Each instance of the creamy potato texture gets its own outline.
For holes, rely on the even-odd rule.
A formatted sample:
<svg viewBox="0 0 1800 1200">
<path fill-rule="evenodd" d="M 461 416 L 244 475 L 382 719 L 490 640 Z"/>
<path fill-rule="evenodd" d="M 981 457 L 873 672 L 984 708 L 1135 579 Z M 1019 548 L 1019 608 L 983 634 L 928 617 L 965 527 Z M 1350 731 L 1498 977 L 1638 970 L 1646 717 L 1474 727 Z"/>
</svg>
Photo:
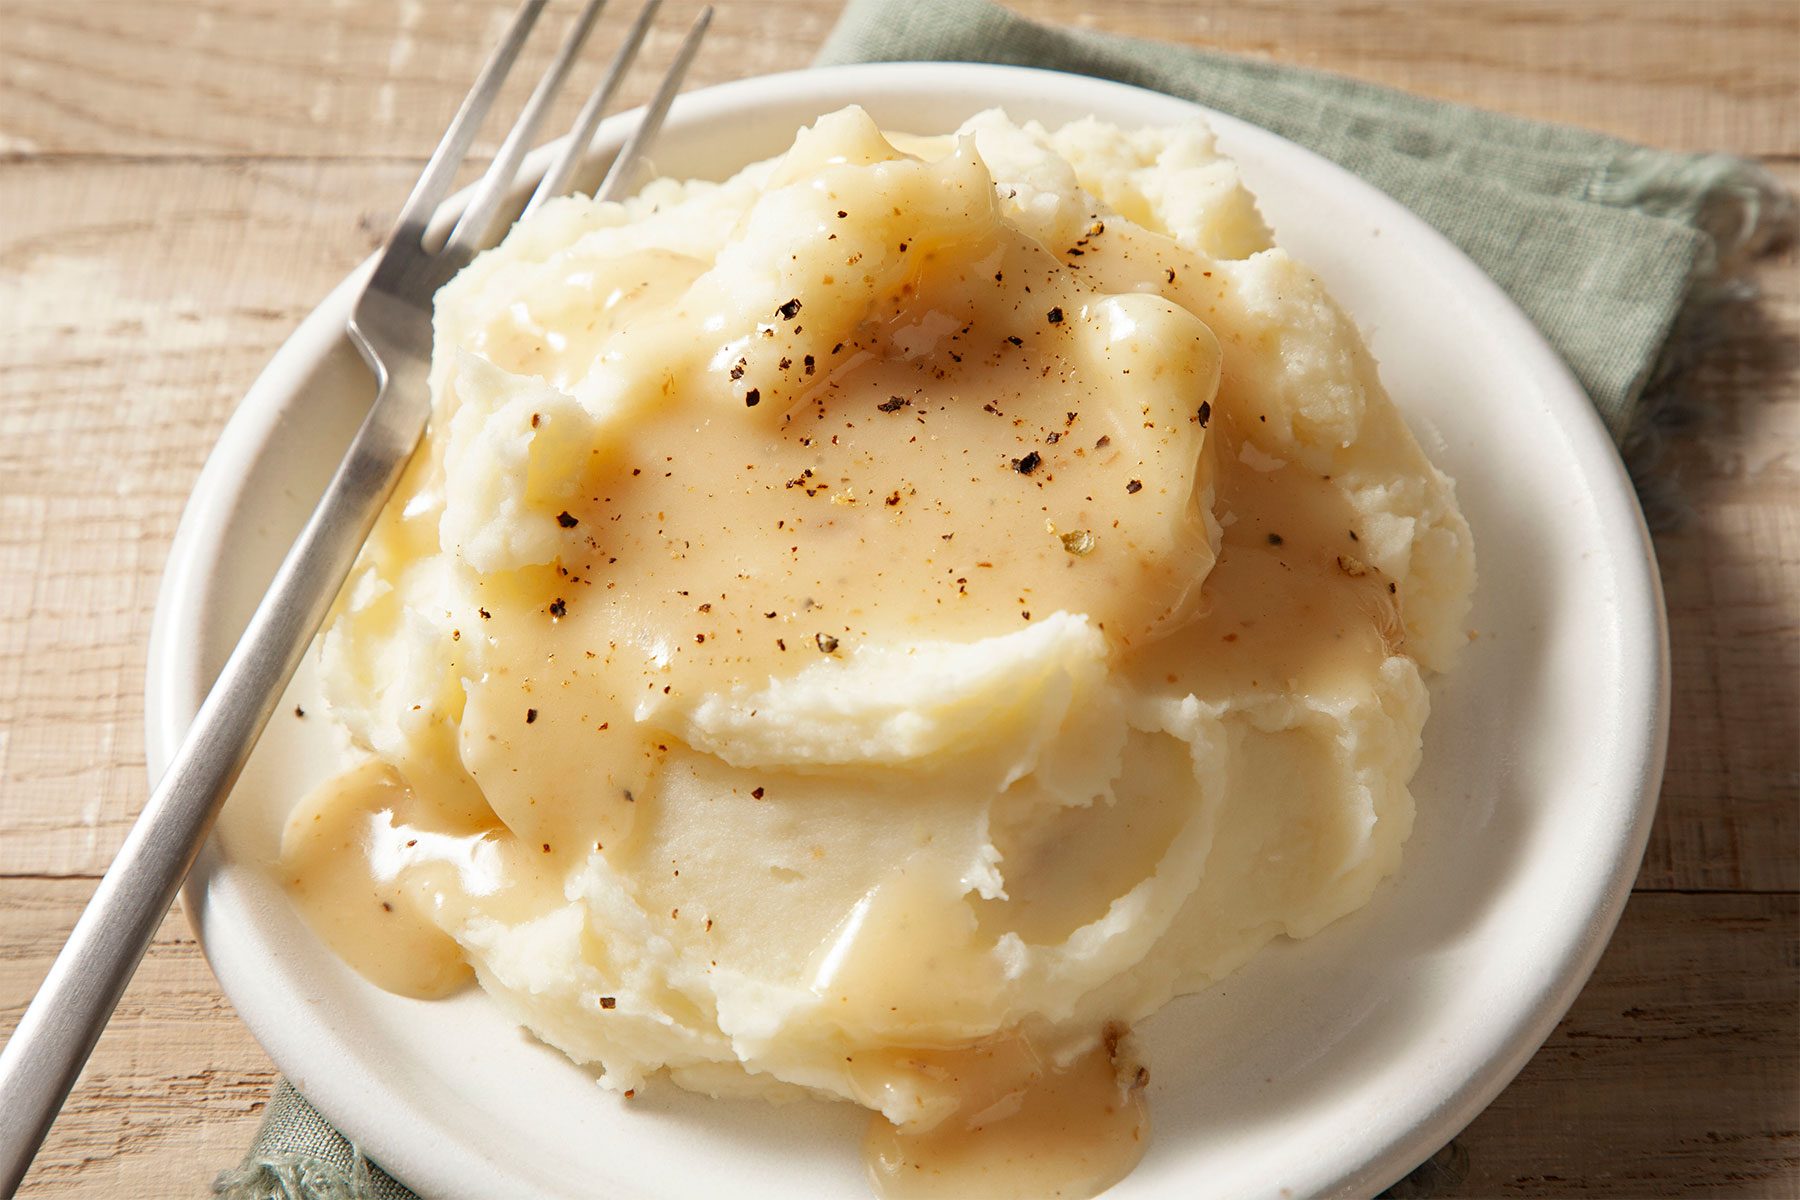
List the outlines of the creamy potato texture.
<svg viewBox="0 0 1800 1200">
<path fill-rule="evenodd" d="M 1139 1142 L 1143 1075 L 1122 1032 L 1169 1000 L 1228 974 L 1275 936 L 1307 937 L 1363 903 L 1401 858 L 1428 699 L 1422 673 L 1448 668 L 1463 637 L 1474 558 L 1453 494 L 1398 417 L 1353 324 L 1280 248 L 1203 126 L 1129 132 L 1087 120 L 1053 132 L 987 112 L 950 138 L 890 138 L 852 108 L 801 131 L 790 152 L 721 184 L 659 181 L 624 207 L 566 198 L 522 224 L 439 295 L 431 433 L 355 572 L 321 645 L 331 709 L 371 761 L 295 813 L 281 865 L 323 934 L 382 984 L 437 995 L 473 974 L 510 1014 L 623 1092 L 665 1078 L 708 1094 L 845 1097 L 880 1113 L 871 1169 L 899 1195 L 913 1155 L 930 1150 L 943 1187 L 1005 1192 L 984 1173 L 1006 1155 L 1075 1191 L 1104 1188 L 1131 1162 L 1098 1144 L 1122 1130 Z M 1066 1132 L 1033 1153 L 1004 1131 L 1023 1113 Z"/>
</svg>

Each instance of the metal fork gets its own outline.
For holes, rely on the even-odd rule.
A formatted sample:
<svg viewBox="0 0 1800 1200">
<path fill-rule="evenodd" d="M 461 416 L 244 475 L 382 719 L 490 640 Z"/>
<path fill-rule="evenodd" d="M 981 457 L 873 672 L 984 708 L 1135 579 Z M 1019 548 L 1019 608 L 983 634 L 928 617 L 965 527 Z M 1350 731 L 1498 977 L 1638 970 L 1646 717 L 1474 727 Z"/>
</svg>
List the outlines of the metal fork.
<svg viewBox="0 0 1800 1200">
<path fill-rule="evenodd" d="M 427 419 L 432 300 L 438 289 L 487 245 L 538 125 L 563 83 L 605 2 L 589 0 L 440 247 L 427 246 L 427 229 L 546 1 L 524 0 L 406 201 L 348 323 L 348 333 L 374 373 L 379 389 L 372 408 L 161 778 L 0 1057 L 0 1196 L 12 1197 L 198 853 L 203 840 L 420 439 Z M 564 147 L 531 197 L 526 212 L 570 188 L 609 102 L 650 27 L 661 0 L 647 0 L 602 80 L 586 102 Z M 696 19 L 648 107 L 596 193 L 602 199 L 620 199 L 630 188 L 643 155 L 657 134 L 711 18 L 710 7 Z"/>
</svg>

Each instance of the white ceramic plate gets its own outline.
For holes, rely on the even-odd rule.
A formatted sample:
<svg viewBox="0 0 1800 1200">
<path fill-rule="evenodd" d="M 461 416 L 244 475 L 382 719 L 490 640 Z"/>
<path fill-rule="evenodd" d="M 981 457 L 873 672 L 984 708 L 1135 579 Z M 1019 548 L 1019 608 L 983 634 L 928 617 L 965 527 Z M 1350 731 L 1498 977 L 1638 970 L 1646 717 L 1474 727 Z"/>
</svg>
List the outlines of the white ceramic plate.
<svg viewBox="0 0 1800 1200">
<path fill-rule="evenodd" d="M 1174 1003 L 1141 1029 L 1153 1063 L 1153 1143 L 1141 1167 L 1112 1193 L 1124 1198 L 1370 1195 L 1406 1172 L 1472 1120 L 1531 1056 L 1584 983 L 1616 921 L 1642 853 L 1663 764 L 1667 703 L 1664 615 L 1651 551 L 1627 478 L 1591 407 L 1556 355 L 1494 284 L 1452 246 L 1387 197 L 1311 153 L 1237 120 L 1212 115 L 1223 148 L 1237 159 L 1284 246 L 1317 270 L 1367 333 L 1388 385 L 1436 461 L 1453 475 L 1477 540 L 1482 582 L 1471 624 L 1480 632 L 1459 672 L 1437 683 L 1406 864 L 1365 909 L 1305 943 L 1277 943 L 1215 990 Z M 283 707 L 186 889 L 184 899 L 223 988 L 280 1068 L 340 1127 L 397 1176 L 433 1198 L 862 1196 L 858 1112 L 847 1105 L 715 1102 L 658 1086 L 628 1105 L 598 1089 L 589 1075 L 508 1024 L 478 991 L 435 1003 L 398 998 L 367 985 L 314 939 L 260 866 L 273 854 L 283 814 L 335 753 L 321 720 L 297 720 Z M 169 560 L 152 635 L 147 694 L 151 772 L 160 772 L 368 401 L 372 388 L 341 333 L 355 278 L 329 296 L 275 357 L 227 427 L 188 505 Z M 783 148 L 796 126 L 853 101 L 887 127 L 939 132 L 994 104 L 1053 125 L 1091 113 L 1128 126 L 1189 121 L 1203 112 L 1166 96 L 1090 79 L 985 65 L 903 64 L 812 71 L 748 80 L 682 97 L 656 155 L 662 174 L 717 177 Z M 602 130 L 617 145 L 627 125 L 617 118 Z"/>
</svg>

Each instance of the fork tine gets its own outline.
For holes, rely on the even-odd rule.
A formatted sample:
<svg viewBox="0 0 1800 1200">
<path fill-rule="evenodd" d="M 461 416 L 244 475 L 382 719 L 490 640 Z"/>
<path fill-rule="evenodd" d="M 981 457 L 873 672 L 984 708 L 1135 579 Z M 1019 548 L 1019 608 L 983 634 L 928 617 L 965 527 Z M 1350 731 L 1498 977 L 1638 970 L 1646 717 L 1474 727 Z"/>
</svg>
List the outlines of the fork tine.
<svg viewBox="0 0 1800 1200">
<path fill-rule="evenodd" d="M 623 78 L 638 53 L 662 0 L 646 0 L 600 83 L 586 101 L 573 126 L 563 148 L 535 190 L 524 211 L 527 216 L 544 202 L 570 190 L 573 179 L 589 148 L 595 131 Z"/>
<path fill-rule="evenodd" d="M 590 0 L 573 22 L 552 64 L 539 81 L 518 118 L 504 140 L 470 204 L 466 208 L 446 241 L 445 252 L 472 255 L 486 247 L 488 230 L 511 189 L 519 167 L 544 116 L 563 83 L 607 0 Z"/>
<path fill-rule="evenodd" d="M 599 201 L 622 199 L 633 180 L 645 150 L 658 134 L 713 15 L 713 9 L 709 6 L 702 10 L 690 30 L 655 95 L 625 146 L 613 163 L 595 196 Z"/>
<path fill-rule="evenodd" d="M 523 0 L 501 41 L 487 61 L 402 208 L 389 242 L 391 246 L 406 237 L 418 241 L 438 204 L 443 200 L 486 114 L 522 48 L 547 0 Z"/>
</svg>

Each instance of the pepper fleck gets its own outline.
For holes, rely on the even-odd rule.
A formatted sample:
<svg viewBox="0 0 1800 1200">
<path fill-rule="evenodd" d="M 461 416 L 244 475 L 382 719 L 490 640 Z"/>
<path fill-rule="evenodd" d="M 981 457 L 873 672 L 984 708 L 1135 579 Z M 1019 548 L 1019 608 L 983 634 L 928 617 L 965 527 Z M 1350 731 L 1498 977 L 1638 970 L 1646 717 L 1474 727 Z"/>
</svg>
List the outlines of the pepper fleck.
<svg viewBox="0 0 1800 1200">
<path fill-rule="evenodd" d="M 782 318 L 792 321 L 801 309 L 801 301 L 797 298 L 793 298 L 779 307 L 777 311 Z"/>
<path fill-rule="evenodd" d="M 525 723 L 530 724 L 535 723 L 538 716 L 538 710 L 534 708 L 527 708 L 525 716 Z"/>
<path fill-rule="evenodd" d="M 759 800 L 763 798 L 765 794 L 765 789 L 761 785 L 752 790 L 751 794 L 753 798 Z"/>
<path fill-rule="evenodd" d="M 566 510 L 559 514 L 557 519 L 559 524 L 562 528 L 574 528 L 579 524 L 579 520 Z"/>
<path fill-rule="evenodd" d="M 760 390 L 757 388 L 750 388 L 745 395 L 745 403 L 746 407 L 756 407 L 760 402 Z"/>
<path fill-rule="evenodd" d="M 1140 480 L 1132 479 L 1127 484 L 1125 489 L 1128 494 L 1135 494 L 1141 490 L 1143 486 Z"/>
<path fill-rule="evenodd" d="M 823 633 L 819 633 L 815 635 L 816 646 L 822 652 L 828 654 L 833 653 L 838 649 L 839 641 L 836 637 Z"/>
<path fill-rule="evenodd" d="M 548 610 L 552 616 L 559 619 L 566 615 L 566 604 L 564 600 L 559 597 L 550 604 Z"/>
<path fill-rule="evenodd" d="M 1268 543 L 1272 546 L 1281 546 L 1284 540 L 1280 534 L 1271 532 L 1267 536 Z"/>
<path fill-rule="evenodd" d="M 895 412 L 910 404 L 910 400 L 897 395 L 895 395 L 877 405 L 878 410 L 887 413 Z"/>
<path fill-rule="evenodd" d="M 1212 413 L 1212 407 L 1209 400 L 1200 404 L 1197 414 L 1199 424 L 1202 428 L 1206 428 L 1209 424 Z"/>
<path fill-rule="evenodd" d="M 1046 315 L 1050 324 L 1059 324 L 1063 321 L 1064 317 L 1063 311 L 1059 305 L 1051 308 Z"/>
<path fill-rule="evenodd" d="M 602 996 L 600 999 L 600 1004 L 603 1009 L 610 1010 L 616 1008 L 616 998 L 611 996 Z"/>
<path fill-rule="evenodd" d="M 1023 475 L 1030 475 L 1041 463 L 1041 455 L 1035 450 L 1028 453 L 1024 457 L 1012 460 L 1012 466 L 1014 470 Z"/>
</svg>

